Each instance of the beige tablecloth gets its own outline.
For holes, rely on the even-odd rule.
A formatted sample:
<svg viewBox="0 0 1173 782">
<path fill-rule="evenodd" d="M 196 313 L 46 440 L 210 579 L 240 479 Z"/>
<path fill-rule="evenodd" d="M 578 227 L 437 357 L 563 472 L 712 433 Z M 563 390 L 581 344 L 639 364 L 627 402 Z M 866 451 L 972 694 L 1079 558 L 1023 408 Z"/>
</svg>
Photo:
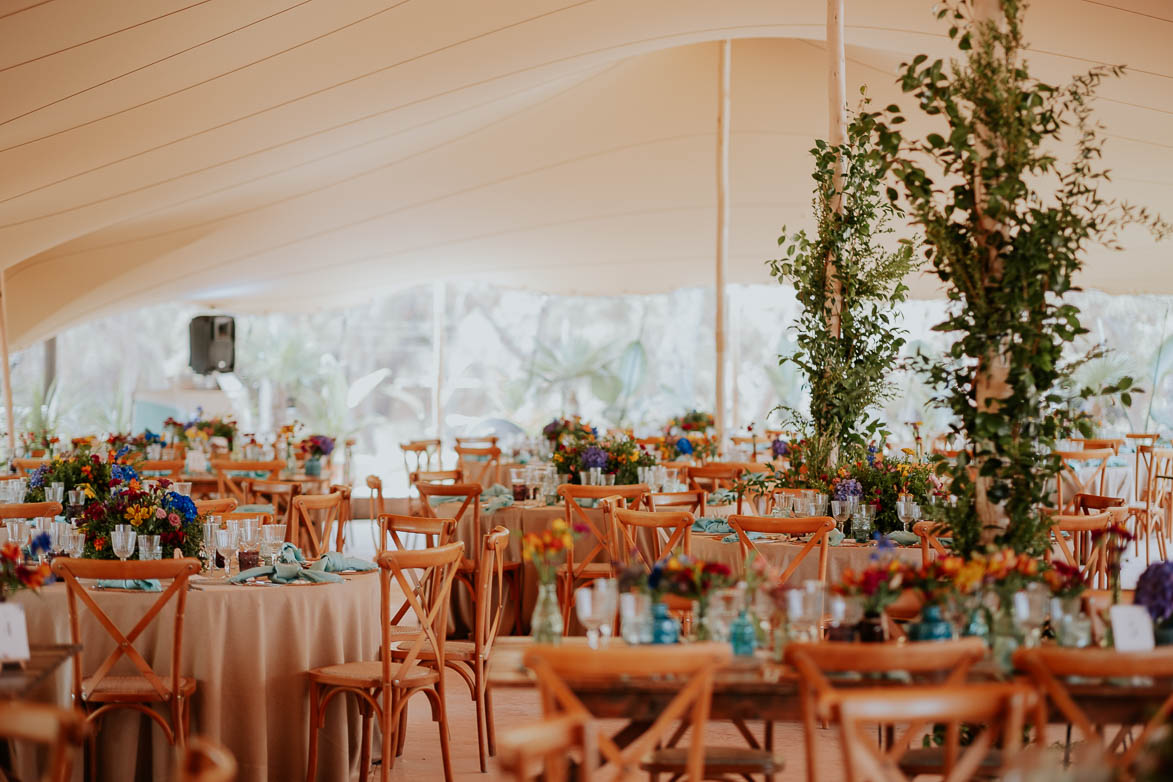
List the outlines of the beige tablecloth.
<svg viewBox="0 0 1173 782">
<path fill-rule="evenodd" d="M 312 667 L 373 658 L 379 646 L 380 595 L 377 573 L 352 575 L 342 584 L 245 587 L 209 582 L 188 593 L 184 632 L 183 672 L 199 681 L 192 707 L 192 733 L 208 736 L 226 745 L 238 760 L 240 782 L 283 782 L 305 778 L 308 732 L 308 691 L 304 674 Z M 121 782 L 168 779 L 172 755 L 158 727 L 149 727 L 145 718 L 127 712 L 104 718 L 99 751 L 103 779 Z M 319 780 L 348 780 L 357 770 L 360 723 L 354 699 L 338 698 L 330 705 L 319 748 Z M 31 642 L 67 642 L 69 638 L 65 586 L 54 585 L 33 596 L 23 592 Z M 95 591 L 96 601 L 126 633 L 158 596 L 150 593 Z M 135 645 L 158 672 L 169 672 L 173 602 Z M 112 649 L 110 639 L 91 616 L 82 614 L 83 668 L 90 673 Z M 66 665 L 43 694 L 66 706 L 70 703 L 72 665 Z"/>
</svg>

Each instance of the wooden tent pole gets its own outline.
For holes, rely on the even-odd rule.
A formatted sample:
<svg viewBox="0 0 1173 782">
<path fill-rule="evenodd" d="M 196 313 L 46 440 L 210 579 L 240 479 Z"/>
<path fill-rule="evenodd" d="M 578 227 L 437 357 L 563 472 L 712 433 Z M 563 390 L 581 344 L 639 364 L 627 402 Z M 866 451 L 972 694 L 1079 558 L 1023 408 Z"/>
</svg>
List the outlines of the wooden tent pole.
<svg viewBox="0 0 1173 782">
<path fill-rule="evenodd" d="M 14 418 L 14 412 L 9 355 L 7 311 L 6 269 L 0 271 L 0 354 L 2 354 L 4 395 L 8 443 L 8 454 L 10 459 L 14 458 L 16 453 L 16 424 Z"/>
<path fill-rule="evenodd" d="M 433 284 L 433 331 L 432 338 L 434 383 L 433 394 L 433 426 L 435 438 L 442 441 L 444 416 L 443 388 L 444 378 L 444 353 L 446 337 L 446 282 L 437 280 Z"/>
<path fill-rule="evenodd" d="M 729 175 L 728 171 L 730 143 L 729 138 L 729 125 L 731 109 L 730 96 L 731 40 L 722 41 L 718 87 L 717 145 L 717 215 L 715 289 L 715 351 L 716 355 L 715 380 L 715 426 L 719 452 L 724 452 L 726 430 L 725 389 L 726 380 L 725 337 L 727 315 L 726 310 L 726 261 L 728 249 L 728 203 Z"/>
<path fill-rule="evenodd" d="M 844 33 L 844 0 L 827 0 L 826 23 L 826 35 L 828 47 L 829 143 L 833 146 L 843 145 L 846 140 L 845 130 L 847 122 L 846 110 L 845 56 Z M 833 254 L 829 253 L 826 262 L 826 278 L 831 301 L 829 317 L 831 331 L 836 337 L 840 336 L 843 301 L 842 282 L 839 277 Z M 834 197 L 830 208 L 837 213 L 842 213 L 843 207 L 841 195 L 844 173 L 843 162 L 840 158 L 836 165 L 833 178 Z"/>
</svg>

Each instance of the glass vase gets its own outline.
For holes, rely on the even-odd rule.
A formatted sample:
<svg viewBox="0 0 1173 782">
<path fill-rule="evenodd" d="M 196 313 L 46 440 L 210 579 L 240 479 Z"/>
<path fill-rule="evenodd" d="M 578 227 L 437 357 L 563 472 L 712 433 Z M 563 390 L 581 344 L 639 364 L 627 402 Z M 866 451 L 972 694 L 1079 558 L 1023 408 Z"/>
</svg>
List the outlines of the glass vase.
<svg viewBox="0 0 1173 782">
<path fill-rule="evenodd" d="M 882 612 L 874 611 L 867 611 L 857 625 L 857 635 L 860 642 L 884 642 L 888 640 L 887 629 Z"/>
<path fill-rule="evenodd" d="M 531 618 L 531 637 L 535 643 L 557 645 L 561 642 L 563 630 L 563 621 L 555 583 L 540 583 L 537 599 Z"/>
<path fill-rule="evenodd" d="M 679 641 L 680 623 L 670 615 L 666 604 L 658 600 L 653 606 L 653 636 L 652 643 L 657 644 L 674 644 Z"/>
<path fill-rule="evenodd" d="M 927 604 L 922 610 L 920 621 L 908 625 L 908 638 L 913 641 L 940 641 L 952 639 L 954 634 L 952 624 L 944 618 L 940 604 Z"/>
</svg>

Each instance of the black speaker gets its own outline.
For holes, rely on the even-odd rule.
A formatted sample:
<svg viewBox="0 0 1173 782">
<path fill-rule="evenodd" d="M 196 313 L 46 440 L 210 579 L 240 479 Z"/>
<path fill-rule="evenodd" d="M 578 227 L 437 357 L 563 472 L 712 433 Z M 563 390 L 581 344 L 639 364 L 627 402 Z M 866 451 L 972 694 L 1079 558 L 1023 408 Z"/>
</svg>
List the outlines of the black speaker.
<svg viewBox="0 0 1173 782">
<path fill-rule="evenodd" d="M 234 371 L 235 353 L 235 329 L 234 318 L 227 316 L 199 316 L 192 319 L 189 325 L 190 368 L 198 374 L 208 374 L 214 371 L 229 372 Z"/>
</svg>

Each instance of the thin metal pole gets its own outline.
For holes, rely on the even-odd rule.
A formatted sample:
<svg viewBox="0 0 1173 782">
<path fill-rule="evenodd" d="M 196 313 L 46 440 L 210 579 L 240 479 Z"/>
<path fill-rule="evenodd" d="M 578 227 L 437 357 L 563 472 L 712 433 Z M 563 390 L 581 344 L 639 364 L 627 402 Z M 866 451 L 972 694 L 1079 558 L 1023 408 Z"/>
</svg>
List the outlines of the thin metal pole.
<svg viewBox="0 0 1173 782">
<path fill-rule="evenodd" d="M 432 336 L 434 383 L 433 394 L 433 429 L 435 438 L 443 440 L 444 398 L 443 394 L 444 378 L 444 357 L 446 334 L 446 282 L 436 280 L 433 284 L 433 332 Z"/>
<path fill-rule="evenodd" d="M 731 41 L 727 39 L 721 43 L 720 69 L 718 87 L 717 146 L 717 215 L 715 289 L 715 347 L 716 357 L 714 418 L 719 451 L 724 453 L 726 428 L 725 392 L 726 377 L 725 342 L 726 332 L 726 264 L 729 234 L 728 208 L 730 132 L 729 124 L 731 111 L 730 88 L 731 54 Z"/>
</svg>

